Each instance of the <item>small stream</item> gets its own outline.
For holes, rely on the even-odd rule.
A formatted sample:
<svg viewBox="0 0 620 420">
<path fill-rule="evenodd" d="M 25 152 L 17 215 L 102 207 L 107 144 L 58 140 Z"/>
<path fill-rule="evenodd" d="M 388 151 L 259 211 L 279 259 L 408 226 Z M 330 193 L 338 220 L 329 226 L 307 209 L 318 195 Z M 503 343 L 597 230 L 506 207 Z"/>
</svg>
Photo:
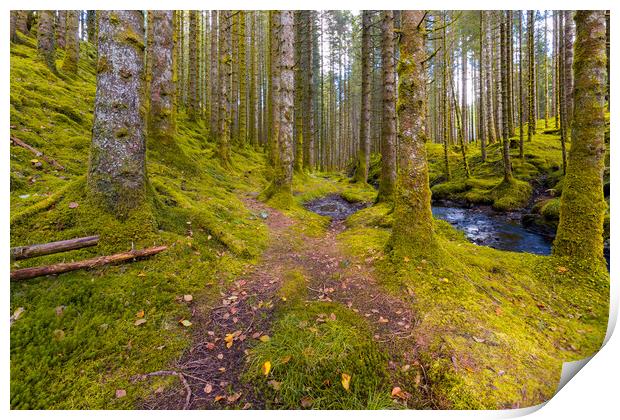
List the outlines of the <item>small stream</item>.
<svg viewBox="0 0 620 420">
<path fill-rule="evenodd" d="M 369 206 L 369 203 L 359 202 L 353 203 L 346 200 L 341 196 L 337 194 L 331 194 L 326 196 L 313 200 L 305 204 L 305 207 L 309 210 L 320 215 L 329 217 L 333 220 L 343 220 L 345 219 L 354 213 L 364 208 Z"/>
<path fill-rule="evenodd" d="M 539 233 L 532 232 L 526 229 L 521 225 L 520 220 L 511 219 L 499 214 L 494 214 L 490 211 L 485 209 L 433 206 L 432 211 L 435 218 L 445 220 L 458 229 L 464 232 L 467 238 L 474 243 L 502 250 L 518 252 L 527 252 L 542 255 L 549 255 L 551 251 L 551 239 L 546 237 Z"/>
</svg>

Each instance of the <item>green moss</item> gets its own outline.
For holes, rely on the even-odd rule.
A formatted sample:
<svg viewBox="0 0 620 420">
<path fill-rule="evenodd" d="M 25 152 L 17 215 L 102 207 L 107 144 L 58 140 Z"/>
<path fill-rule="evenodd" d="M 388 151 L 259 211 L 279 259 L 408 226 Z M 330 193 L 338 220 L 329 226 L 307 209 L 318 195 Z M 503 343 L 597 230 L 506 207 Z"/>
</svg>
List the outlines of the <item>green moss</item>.
<svg viewBox="0 0 620 420">
<path fill-rule="evenodd" d="M 560 198 L 555 198 L 545 201 L 540 210 L 540 214 L 544 216 L 546 220 L 551 221 L 558 221 L 560 213 Z"/>
<path fill-rule="evenodd" d="M 176 140 L 180 150 L 193 161 L 200 171 L 192 171 L 191 165 L 172 165 L 159 154 L 149 154 L 146 167 L 149 177 L 144 204 L 128 213 L 126 218 L 119 220 L 102 210 L 87 192 L 85 176 L 89 158 L 92 114 L 95 91 L 95 49 L 88 43 L 81 44 L 80 75 L 71 81 L 52 77 L 44 64 L 36 59 L 36 45 L 11 44 L 11 133 L 66 166 L 63 172 L 42 161 L 42 169 L 37 169 L 29 162 L 36 156 L 24 149 L 11 145 L 11 246 L 41 243 L 95 234 L 102 236 L 96 247 L 15 262 L 12 269 L 88 258 L 161 244 L 169 246 L 166 251 L 148 260 L 11 283 L 10 312 L 22 306 L 27 310 L 11 327 L 11 407 L 17 409 L 77 409 L 132 408 L 153 390 L 131 381 L 133 375 L 167 368 L 191 342 L 190 330 L 180 325 L 178 319 L 191 319 L 192 310 L 178 296 L 192 293 L 197 304 L 214 305 L 222 289 L 253 262 L 267 245 L 267 231 L 263 221 L 247 210 L 237 195 L 259 190 L 266 182 L 263 171 L 265 157 L 253 151 L 232 152 L 241 169 L 223 170 L 212 156 L 216 146 L 204 142 L 204 132 L 181 116 Z M 145 325 L 135 326 L 136 312 L 145 310 Z M 127 398 L 115 399 L 115 389 L 127 389 Z"/>
<path fill-rule="evenodd" d="M 281 312 L 274 326 L 272 338 L 250 350 L 245 378 L 260 392 L 270 409 L 302 409 L 302 398 L 313 409 L 384 409 L 394 407 L 389 394 L 391 390 L 386 370 L 387 359 L 373 341 L 371 333 L 363 318 L 339 304 L 315 302 L 311 303 L 300 303 Z M 351 376 L 349 391 L 345 390 L 341 384 L 342 374 L 347 374 Z M 268 360 L 272 367 L 268 376 L 263 375 L 262 366 Z"/>
<path fill-rule="evenodd" d="M 493 198 L 493 209 L 500 211 L 510 211 L 525 207 L 529 202 L 532 191 L 530 184 L 514 178 L 509 181 L 503 181 L 494 188 L 492 189 L 490 193 Z"/>
<path fill-rule="evenodd" d="M 605 270 L 594 271 L 566 259 L 500 251 L 467 243 L 463 234 L 444 222 L 436 220 L 434 231 L 438 246 L 435 252 L 423 258 L 385 254 L 385 247 L 389 238 L 389 229 L 378 227 L 376 222 L 389 213 L 388 207 L 363 210 L 348 221 L 350 228 L 340 235 L 341 249 L 355 257 L 374 262 L 376 272 L 382 285 L 397 296 L 410 295 L 414 311 L 420 314 L 420 322 L 413 332 L 419 345 L 418 353 L 425 370 L 432 399 L 438 408 L 468 409 L 525 407 L 547 401 L 555 392 L 560 375 L 562 362 L 588 357 L 600 348 L 606 330 L 608 311 L 609 277 Z"/>
</svg>

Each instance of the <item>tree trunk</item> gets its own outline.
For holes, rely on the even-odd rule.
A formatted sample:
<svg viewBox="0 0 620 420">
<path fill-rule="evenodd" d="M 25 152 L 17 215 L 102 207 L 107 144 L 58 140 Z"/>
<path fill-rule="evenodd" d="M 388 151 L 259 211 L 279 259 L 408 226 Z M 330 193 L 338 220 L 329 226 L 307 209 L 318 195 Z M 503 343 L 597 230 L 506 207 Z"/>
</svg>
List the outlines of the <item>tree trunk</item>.
<svg viewBox="0 0 620 420">
<path fill-rule="evenodd" d="M 548 129 L 549 109 L 549 98 L 548 85 L 549 81 L 548 72 L 548 61 L 547 34 L 548 30 L 547 25 L 547 9 L 544 12 L 544 38 L 543 53 L 544 81 L 544 109 L 545 129 Z"/>
<path fill-rule="evenodd" d="M 504 181 L 509 182 L 512 180 L 512 172 L 509 147 L 510 143 L 509 119 L 510 119 L 508 106 L 509 96 L 508 92 L 510 81 L 508 75 L 509 49 L 508 45 L 507 26 L 508 16 L 503 16 L 509 12 L 501 12 L 500 19 L 500 37 L 501 59 L 501 65 L 502 113 L 502 145 L 503 154 L 502 152 L 504 171 Z"/>
<path fill-rule="evenodd" d="M 391 201 L 393 197 L 396 179 L 396 117 L 395 94 L 394 49 L 394 38 L 393 11 L 382 11 L 381 34 L 382 32 L 381 45 L 382 73 L 383 86 L 382 95 L 383 104 L 382 113 L 381 174 L 377 201 Z"/>
<path fill-rule="evenodd" d="M 218 146 L 217 151 L 220 162 L 224 167 L 228 167 L 230 163 L 231 116 L 231 99 L 230 82 L 232 74 L 231 35 L 231 18 L 232 12 L 229 10 L 219 10 L 219 80 L 218 84 L 219 92 L 218 131 L 217 144 Z"/>
<path fill-rule="evenodd" d="M 302 46 L 302 22 L 301 15 L 302 11 L 298 10 L 294 12 L 295 41 L 294 44 L 296 66 L 295 67 L 295 75 L 294 80 L 295 84 L 294 95 L 294 104 L 295 126 L 294 133 L 295 137 L 294 170 L 299 173 L 303 171 L 303 164 L 304 158 L 303 154 L 304 150 L 303 128 L 302 105 L 303 98 L 302 77 L 301 58 L 302 54 L 301 50 Z"/>
<path fill-rule="evenodd" d="M 519 75 L 518 79 L 519 83 L 519 148 L 519 156 L 522 160 L 524 157 L 524 124 L 523 83 L 523 53 L 522 30 L 523 25 L 522 18 L 523 13 L 520 9 L 518 12 L 519 14 L 519 29 L 518 33 L 519 39 Z"/>
<path fill-rule="evenodd" d="M 398 177 L 394 194 L 394 220 L 390 244 L 395 251 L 410 258 L 412 254 L 431 250 L 433 242 L 433 220 L 431 210 L 431 192 L 429 186 L 425 144 L 425 104 L 426 99 L 425 88 L 426 81 L 423 62 L 425 58 L 423 18 L 424 11 L 401 11 L 400 63 L 398 67 L 399 84 L 398 88 L 399 104 L 398 110 L 400 142 L 400 153 Z"/>
<path fill-rule="evenodd" d="M 574 31 L 573 12 L 565 9 L 564 14 L 564 35 L 563 39 L 565 40 L 564 53 L 565 58 L 564 63 L 564 92 L 566 104 L 566 125 L 567 141 L 571 136 L 571 130 L 573 115 L 573 41 Z"/>
<path fill-rule="evenodd" d="M 603 226 L 606 207 L 603 192 L 603 180 L 604 160 L 606 147 L 604 142 L 605 120 L 606 69 L 605 42 L 605 13 L 601 11 L 576 11 L 575 21 L 577 26 L 575 46 L 574 79 L 574 94 L 575 106 L 580 112 L 574 114 L 572 141 L 567 171 L 561 200 L 559 225 L 554 243 L 554 254 L 585 260 L 592 260 L 602 266 L 603 262 Z"/>
<path fill-rule="evenodd" d="M 78 11 L 72 10 L 68 10 L 66 16 L 66 31 L 65 52 L 65 56 L 62 68 L 63 72 L 73 75 L 77 74 L 78 68 L 79 55 L 78 16 Z"/>
<path fill-rule="evenodd" d="M 148 125 L 148 132 L 151 142 L 150 147 L 163 152 L 164 157 L 173 157 L 181 153 L 175 141 L 176 123 L 175 95 L 176 91 L 175 83 L 176 59 L 173 38 L 174 34 L 173 11 L 158 11 L 154 10 L 150 12 L 152 17 L 152 26 L 150 30 L 152 38 L 150 90 L 149 95 L 150 101 Z"/>
<path fill-rule="evenodd" d="M 189 10 L 189 26 L 188 49 L 188 116 L 191 121 L 197 121 L 199 113 L 198 92 L 198 60 L 197 56 L 198 50 L 197 39 L 198 35 L 197 12 L 196 10 Z"/>
<path fill-rule="evenodd" d="M 91 44 L 96 45 L 96 11 L 94 10 L 88 10 L 87 13 L 86 24 L 87 22 L 87 39 Z"/>
<path fill-rule="evenodd" d="M 487 137 L 489 143 L 494 143 L 497 138 L 495 127 L 495 119 L 493 103 L 493 83 L 492 60 L 489 38 L 490 34 L 488 17 L 490 12 L 486 11 L 482 11 L 482 15 L 485 29 L 484 33 L 485 43 L 485 68 L 486 90 L 486 97 L 485 101 L 487 110 L 486 114 L 487 118 Z"/>
<path fill-rule="evenodd" d="M 88 183 L 90 190 L 104 205 L 120 217 L 143 202 L 146 184 L 144 114 L 144 17 L 142 11 L 100 11 L 99 22 L 97 92 L 95 99 L 94 114 Z"/>
<path fill-rule="evenodd" d="M 302 52 L 304 59 L 303 64 L 304 78 L 303 76 L 304 86 L 304 100 L 303 109 L 305 113 L 303 128 L 304 128 L 304 168 L 308 171 L 313 171 L 315 164 L 314 156 L 315 152 L 315 137 L 314 133 L 315 127 L 314 98 L 313 61 L 314 57 L 313 38 L 313 32 L 315 28 L 314 21 L 314 10 L 303 11 L 304 21 L 307 29 L 307 33 L 304 39 L 304 45 Z"/>
<path fill-rule="evenodd" d="M 478 76 L 479 88 L 479 130 L 478 137 L 480 138 L 481 156 L 482 162 L 486 162 L 487 157 L 486 142 L 487 144 L 486 120 L 487 118 L 486 113 L 484 87 L 484 72 L 483 68 L 484 64 L 484 17 L 484 11 L 479 11 L 480 26 L 479 41 L 480 52 L 479 59 L 479 78 Z"/>
<path fill-rule="evenodd" d="M 247 74 L 246 51 L 246 16 L 244 10 L 238 10 L 238 68 L 239 86 L 238 125 L 239 127 L 238 144 L 245 146 L 247 143 L 247 87 L 246 80 Z"/>
<path fill-rule="evenodd" d="M 211 37 L 210 41 L 211 57 L 210 63 L 211 95 L 212 99 L 211 104 L 210 119 L 210 131 L 212 140 L 215 140 L 215 135 L 218 131 L 218 127 L 219 92 L 218 65 L 219 61 L 218 56 L 218 10 L 211 10 Z"/>
<path fill-rule="evenodd" d="M 38 53 L 45 62 L 50 70 L 55 74 L 57 73 L 55 58 L 54 31 L 54 18 L 53 11 L 49 10 L 42 10 L 40 13 L 37 37 L 37 45 Z"/>
<path fill-rule="evenodd" d="M 532 141 L 532 137 L 536 132 L 535 98 L 534 87 L 535 82 L 534 67 L 534 11 L 529 9 L 528 14 L 528 111 L 529 115 L 528 120 L 528 142 Z"/>
<path fill-rule="evenodd" d="M 358 162 L 354 179 L 357 182 L 366 183 L 368 175 L 370 152 L 370 68 L 371 64 L 370 55 L 371 41 L 370 32 L 371 20 L 370 11 L 366 10 L 362 12 L 362 29 L 361 52 L 361 108 L 359 138 L 359 147 Z"/>
</svg>

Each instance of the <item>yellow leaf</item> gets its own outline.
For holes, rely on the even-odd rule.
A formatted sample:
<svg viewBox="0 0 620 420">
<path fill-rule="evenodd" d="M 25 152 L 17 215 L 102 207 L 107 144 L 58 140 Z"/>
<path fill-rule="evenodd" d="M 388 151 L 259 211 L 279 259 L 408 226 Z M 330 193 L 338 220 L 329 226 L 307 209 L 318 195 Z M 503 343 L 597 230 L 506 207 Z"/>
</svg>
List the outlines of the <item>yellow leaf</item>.
<svg viewBox="0 0 620 420">
<path fill-rule="evenodd" d="M 404 262 L 409 262 L 410 260 L 410 258 L 406 256 L 403 258 Z"/>
<path fill-rule="evenodd" d="M 391 396 L 398 396 L 402 391 L 400 387 L 395 387 L 392 389 Z"/>
<path fill-rule="evenodd" d="M 342 385 L 345 390 L 349 391 L 349 389 L 351 377 L 350 375 L 346 373 L 342 373 L 341 377 L 341 381 Z"/>
<path fill-rule="evenodd" d="M 143 318 L 145 313 L 144 314 L 144 310 L 141 310 L 137 312 L 136 315 L 137 318 Z"/>
<path fill-rule="evenodd" d="M 134 322 L 134 325 L 138 326 L 143 324 L 146 323 L 146 319 L 142 318 L 143 319 L 139 319 Z"/>
<path fill-rule="evenodd" d="M 265 376 L 267 376 L 269 373 L 271 369 L 271 362 L 269 361 L 267 361 L 263 363 L 262 367 L 262 371 Z"/>
<path fill-rule="evenodd" d="M 259 340 L 262 342 L 268 342 L 270 339 L 271 338 L 267 335 L 263 335 L 259 337 Z"/>
<path fill-rule="evenodd" d="M 181 323 L 181 324 L 186 327 L 189 327 L 193 324 L 188 320 L 183 320 L 179 322 Z"/>
<path fill-rule="evenodd" d="M 224 341 L 226 342 L 226 346 L 227 348 L 231 348 L 233 344 L 233 342 L 235 335 L 233 334 L 226 334 Z"/>
</svg>

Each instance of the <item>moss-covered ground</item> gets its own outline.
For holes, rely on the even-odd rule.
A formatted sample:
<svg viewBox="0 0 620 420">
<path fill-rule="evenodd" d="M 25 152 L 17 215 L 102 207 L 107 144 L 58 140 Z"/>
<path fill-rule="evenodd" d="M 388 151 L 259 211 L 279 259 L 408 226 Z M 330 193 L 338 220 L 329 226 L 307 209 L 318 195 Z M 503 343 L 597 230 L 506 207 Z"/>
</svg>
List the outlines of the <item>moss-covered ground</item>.
<svg viewBox="0 0 620 420">
<path fill-rule="evenodd" d="M 130 380 L 135 375 L 168 368 L 191 343 L 193 326 L 184 326 L 178 321 L 191 320 L 194 308 L 206 314 L 233 281 L 246 273 L 268 246 L 270 233 L 261 214 L 248 209 L 239 197 L 263 191 L 267 186 L 264 154 L 248 149 L 233 149 L 232 168 L 221 168 L 202 123 L 190 123 L 180 114 L 177 142 L 186 160 L 171 159 L 150 141 L 147 167 L 149 176 L 148 201 L 121 221 L 100 210 L 85 191 L 95 86 L 94 51 L 89 44 L 82 45 L 78 78 L 55 77 L 36 56 L 35 40 L 26 37 L 26 43 L 11 45 L 11 133 L 66 166 L 62 172 L 43 162 L 39 170 L 31 160 L 37 157 L 21 147 L 11 146 L 11 246 L 45 242 L 99 233 L 101 240 L 97 247 L 11 263 L 13 268 L 68 261 L 162 244 L 169 249 L 145 261 L 11 283 L 9 310 L 26 309 L 11 326 L 11 407 L 16 409 L 135 408 L 156 392 L 155 385 Z M 330 270 L 349 269 L 355 265 L 377 277 L 380 291 L 402 300 L 417 315 L 412 334 L 414 355 L 418 364 L 411 372 L 424 373 L 421 381 L 414 373 L 397 378 L 412 392 L 422 385 L 432 402 L 416 408 L 499 408 L 522 407 L 548 400 L 556 389 L 562 362 L 587 357 L 600 348 L 607 324 L 609 281 L 607 271 L 587 271 L 570 261 L 475 246 L 445 222 L 435 221 L 438 249 L 429 258 L 384 253 L 392 223 L 391 206 L 382 202 L 351 215 L 336 241 L 345 257 Z M 389 368 L 394 355 L 376 341 L 370 320 L 341 302 L 318 301 L 310 296 L 304 266 L 288 270 L 280 287 L 269 340 L 258 340 L 248 353 L 243 380 L 255 387 L 269 408 L 399 408 L 391 394 L 394 377 Z M 487 163 L 478 162 L 480 153 L 472 146 L 469 151 L 473 178 L 464 181 L 457 148 L 450 152 L 454 184 L 441 183 L 441 146 L 429 145 L 430 172 L 435 196 L 444 188 L 446 198 L 491 204 L 502 210 L 522 206 L 529 198 L 528 183 L 546 173 L 550 188 L 561 188 L 559 141 L 555 134 L 540 134 L 527 146 L 525 163 L 513 156 L 515 185 L 501 185 L 501 158 L 498 145 L 490 145 Z M 303 203 L 336 192 L 350 201 L 374 202 L 375 190 L 352 183 L 342 175 L 316 173 L 295 176 L 292 203 L 268 202 L 291 219 L 291 254 L 296 253 L 305 237 L 320 242 L 330 229 L 328 219 L 305 210 Z M 545 217 L 556 215 L 557 205 L 553 199 L 538 206 Z M 264 374 L 264 361 L 270 361 L 269 373 Z M 116 397 L 116 390 L 125 390 L 126 396 Z M 190 303 L 182 295 L 193 295 Z"/>
</svg>

